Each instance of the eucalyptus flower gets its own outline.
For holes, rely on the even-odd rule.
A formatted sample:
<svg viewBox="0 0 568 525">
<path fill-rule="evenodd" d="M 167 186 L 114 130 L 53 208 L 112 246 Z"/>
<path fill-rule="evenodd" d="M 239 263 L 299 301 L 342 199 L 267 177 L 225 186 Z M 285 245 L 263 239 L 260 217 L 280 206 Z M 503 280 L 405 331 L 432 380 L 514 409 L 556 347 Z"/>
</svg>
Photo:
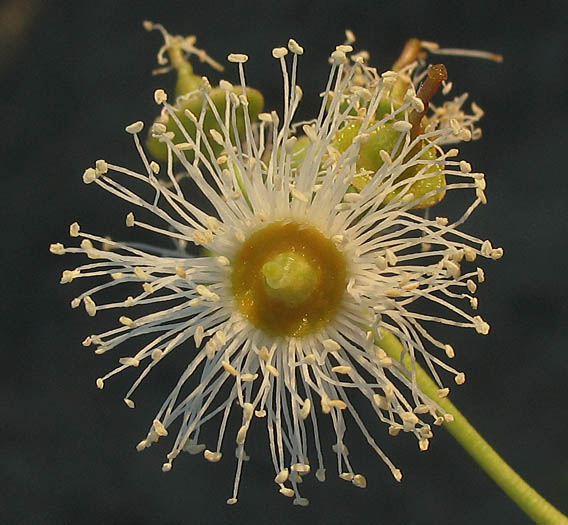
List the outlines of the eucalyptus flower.
<svg viewBox="0 0 568 525">
<path fill-rule="evenodd" d="M 321 425 L 331 423 L 335 436 L 333 451 L 336 474 L 360 488 L 366 487 L 366 477 L 348 451 L 347 413 L 398 482 L 403 476 L 374 438 L 381 426 L 392 435 L 407 433 L 415 437 L 420 451 L 427 449 L 435 427 L 453 418 L 439 403 L 449 392 L 448 383 L 463 384 L 466 374 L 447 363 L 455 354 L 450 342 L 437 339 L 430 328 L 440 323 L 487 334 L 490 326 L 477 314 L 476 288 L 485 278 L 477 258 L 499 259 L 503 251 L 461 229 L 476 207 L 485 202 L 485 178 L 454 150 L 442 146 L 472 138 L 468 119 L 442 119 L 437 109 L 427 112 L 431 97 L 445 81 L 441 66 L 423 70 L 417 81 L 411 78 L 419 64 L 413 60 L 398 70 L 379 73 L 359 54 L 351 57 L 351 42 L 337 46 L 331 55 L 329 77 L 323 89 L 321 107 L 315 120 L 298 124 L 293 120 L 303 93 L 297 82 L 297 67 L 304 48 L 291 38 L 287 46 L 271 50 L 281 67 L 284 87 L 283 112 L 259 113 L 259 124 L 251 122 L 245 70 L 246 54 L 229 54 L 228 61 L 238 68 L 239 90 L 223 79 L 218 87 L 224 92 L 222 110 L 205 76 L 196 88 L 202 102 L 198 111 L 184 110 L 191 132 L 180 119 L 178 102 L 169 103 L 165 90 L 156 91 L 155 100 L 175 132 L 159 121 L 150 127 L 151 138 L 166 147 L 166 160 L 160 164 L 147 155 L 141 141 L 142 121 L 127 126 L 143 165 L 139 172 L 100 159 L 85 171 L 82 179 L 125 201 L 130 207 L 124 223 L 175 242 L 176 249 L 118 242 L 83 230 L 76 222 L 70 226 L 70 237 L 81 241 L 77 247 L 51 244 L 52 254 L 83 254 L 91 261 L 63 273 L 62 284 L 85 278 L 95 283 L 71 302 L 73 308 L 83 305 L 89 317 L 106 310 L 116 311 L 117 324 L 103 333 L 87 336 L 82 345 L 94 347 L 96 354 L 117 354 L 118 366 L 95 382 L 100 389 L 117 373 L 141 371 L 124 398 L 127 407 L 134 408 L 134 393 L 145 377 L 172 353 L 182 353 L 188 363 L 136 448 L 141 451 L 162 440 L 171 444 L 161 469 L 169 472 L 180 453 L 201 454 L 207 461 L 235 460 L 236 472 L 229 505 L 237 501 L 248 433 L 265 426 L 268 436 L 268 456 L 274 467 L 276 489 L 299 505 L 309 504 L 299 491 L 302 478 L 312 474 L 320 481 L 326 480 L 328 451 L 320 444 Z M 457 218 L 429 217 L 420 210 L 435 205 L 445 196 L 466 202 Z M 438 388 L 436 395 L 426 395 L 415 380 L 418 363 L 428 369 Z M 199 434 L 206 423 L 218 429 L 218 440 L 204 443 Z M 366 400 L 377 417 L 364 422 L 355 405 Z M 384 349 L 398 344 L 411 369 Z M 139 348 L 132 356 L 121 353 L 126 342 Z M 230 428 L 231 413 L 239 420 L 235 432 Z M 190 254 L 184 247 L 193 245 L 202 253 Z"/>
</svg>

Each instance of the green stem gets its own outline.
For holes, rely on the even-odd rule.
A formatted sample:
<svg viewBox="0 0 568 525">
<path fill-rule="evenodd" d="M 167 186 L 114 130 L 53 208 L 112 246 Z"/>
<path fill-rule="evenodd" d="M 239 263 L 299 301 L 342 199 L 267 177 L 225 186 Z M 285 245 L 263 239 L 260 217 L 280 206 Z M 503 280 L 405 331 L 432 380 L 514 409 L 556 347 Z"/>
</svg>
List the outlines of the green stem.
<svg viewBox="0 0 568 525">
<path fill-rule="evenodd" d="M 532 519 L 539 524 L 568 525 L 568 518 L 547 501 L 522 479 L 497 453 L 474 428 L 463 415 L 447 398 L 439 399 L 437 392 L 439 388 L 424 370 L 416 362 L 415 369 L 417 383 L 423 392 L 432 399 L 436 400 L 443 409 L 454 417 L 454 421 L 450 423 L 443 423 L 445 427 L 458 442 L 507 495 Z M 387 332 L 377 343 L 391 357 L 401 363 L 402 345 L 394 335 Z M 402 360 L 404 367 L 410 371 L 412 366 L 410 357 L 407 353 Z"/>
</svg>

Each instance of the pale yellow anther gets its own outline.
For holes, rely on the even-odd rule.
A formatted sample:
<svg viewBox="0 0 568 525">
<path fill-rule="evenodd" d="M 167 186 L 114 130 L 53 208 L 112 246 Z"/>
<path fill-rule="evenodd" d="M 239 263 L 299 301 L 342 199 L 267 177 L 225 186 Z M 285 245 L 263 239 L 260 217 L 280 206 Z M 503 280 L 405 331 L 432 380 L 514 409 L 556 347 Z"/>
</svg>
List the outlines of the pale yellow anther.
<svg viewBox="0 0 568 525">
<path fill-rule="evenodd" d="M 288 54 L 288 49 L 284 47 L 277 47 L 272 50 L 272 56 L 277 59 L 278 59 L 282 58 Z"/>
<path fill-rule="evenodd" d="M 455 352 L 452 346 L 448 344 L 447 343 L 444 347 L 445 352 L 448 358 L 454 358 L 455 356 Z"/>
<path fill-rule="evenodd" d="M 476 331 L 481 334 L 483 335 L 487 335 L 489 333 L 490 329 L 490 325 L 481 318 L 481 316 L 474 316 L 473 319 L 474 326 Z"/>
<path fill-rule="evenodd" d="M 329 351 L 336 351 L 340 349 L 341 347 L 337 342 L 331 339 L 327 339 L 323 341 L 322 340 L 322 344 L 325 349 Z"/>
<path fill-rule="evenodd" d="M 424 414 L 429 412 L 430 410 L 428 405 L 424 404 L 418 404 L 413 410 L 414 413 L 417 414 Z"/>
<path fill-rule="evenodd" d="M 244 63 L 248 61 L 248 56 L 245 54 L 232 53 L 227 56 L 227 60 L 230 62 L 235 63 Z"/>
<path fill-rule="evenodd" d="M 177 265 L 179 266 L 175 266 L 175 274 L 181 278 L 185 279 L 187 275 L 186 269 L 184 267 Z"/>
<path fill-rule="evenodd" d="M 237 433 L 236 440 L 237 445 L 242 445 L 244 444 L 246 440 L 246 436 L 248 429 L 248 425 L 242 425 Z"/>
<path fill-rule="evenodd" d="M 69 228 L 69 235 L 72 237 L 78 237 L 80 232 L 80 225 L 76 222 L 75 222 L 71 224 Z"/>
<path fill-rule="evenodd" d="M 167 101 L 167 96 L 166 92 L 162 89 L 156 89 L 154 93 L 154 99 L 157 104 L 161 104 Z"/>
<path fill-rule="evenodd" d="M 266 370 L 272 375 L 276 377 L 277 377 L 280 375 L 278 369 L 271 365 L 266 365 Z"/>
<path fill-rule="evenodd" d="M 233 376 L 237 376 L 238 375 L 238 371 L 228 362 L 226 361 L 222 361 L 221 363 L 223 367 L 226 372 Z"/>
<path fill-rule="evenodd" d="M 259 358 L 263 360 L 264 361 L 268 361 L 270 358 L 270 352 L 269 352 L 267 347 L 265 346 L 263 346 L 259 351 Z"/>
<path fill-rule="evenodd" d="M 137 278 L 143 281 L 145 281 L 149 279 L 150 277 L 148 273 L 146 271 L 139 267 L 137 267 L 134 269 L 134 273 Z"/>
<path fill-rule="evenodd" d="M 134 134 L 138 133 L 142 131 L 144 127 L 144 123 L 141 121 L 137 121 L 133 123 L 127 126 L 126 125 L 125 131 L 130 134 Z"/>
<path fill-rule="evenodd" d="M 293 53 L 298 55 L 302 55 L 304 53 L 304 49 L 293 39 L 289 39 L 288 44 L 288 49 Z"/>
<path fill-rule="evenodd" d="M 150 164 L 150 168 L 154 174 L 158 174 L 160 170 L 160 166 L 157 162 L 153 161 L 151 161 Z"/>
<path fill-rule="evenodd" d="M 355 476 L 353 473 L 347 472 L 343 472 L 339 474 L 339 477 L 343 480 L 347 481 L 352 482 Z"/>
<path fill-rule="evenodd" d="M 222 134 L 217 131 L 217 130 L 213 128 L 209 130 L 209 133 L 212 139 L 218 144 L 222 146 L 224 146 L 225 142 Z"/>
<path fill-rule="evenodd" d="M 133 328 L 137 326 L 135 322 L 130 318 L 126 316 L 122 316 L 119 318 L 119 322 L 123 325 L 128 327 Z"/>
<path fill-rule="evenodd" d="M 206 353 L 208 359 L 211 360 L 213 359 L 218 348 L 217 340 L 211 339 L 206 343 L 205 347 Z"/>
<path fill-rule="evenodd" d="M 92 242 L 88 239 L 83 239 L 80 244 L 81 249 L 82 249 L 87 252 L 88 251 L 92 250 L 94 248 Z"/>
<path fill-rule="evenodd" d="M 240 380 L 244 382 L 252 382 L 256 380 L 258 378 L 258 374 L 246 373 L 242 374 L 241 373 Z"/>
<path fill-rule="evenodd" d="M 459 264 L 458 264 L 451 260 L 448 259 L 444 261 L 444 265 L 448 271 L 452 276 L 455 280 L 459 278 L 461 274 L 461 270 Z"/>
<path fill-rule="evenodd" d="M 132 367 L 138 367 L 140 363 L 138 359 L 131 357 L 122 357 L 124 358 L 119 358 L 119 363 L 122 365 Z"/>
<path fill-rule="evenodd" d="M 227 91 L 229 92 L 233 90 L 233 86 L 229 81 L 222 79 L 219 83 L 219 88 L 223 90 L 223 91 Z"/>
<path fill-rule="evenodd" d="M 343 401 L 338 399 L 333 399 L 335 400 L 329 400 L 328 403 L 329 406 L 340 410 L 344 410 L 347 408 L 347 404 Z"/>
<path fill-rule="evenodd" d="M 280 484 L 284 483 L 288 480 L 289 476 L 289 471 L 286 467 L 285 469 L 281 470 L 275 477 L 274 479 L 275 483 Z"/>
<path fill-rule="evenodd" d="M 398 425 L 392 425 L 388 427 L 388 434 L 394 437 L 398 435 L 402 429 L 402 427 Z"/>
<path fill-rule="evenodd" d="M 409 122 L 405 121 L 398 121 L 393 124 L 393 129 L 400 132 L 407 132 L 411 130 L 413 125 Z"/>
<path fill-rule="evenodd" d="M 464 254 L 465 258 L 468 262 L 472 262 L 476 260 L 477 254 L 474 249 L 468 246 L 467 246 L 462 250 L 464 250 Z"/>
<path fill-rule="evenodd" d="M 159 349 L 154 349 L 151 354 L 151 359 L 154 361 L 159 361 L 163 356 L 163 351 Z"/>
<path fill-rule="evenodd" d="M 373 396 L 373 400 L 374 402 L 380 409 L 387 410 L 391 407 L 386 397 L 382 396 L 379 394 L 374 394 Z"/>
<path fill-rule="evenodd" d="M 152 284 L 148 282 L 144 282 L 142 285 L 143 289 L 146 293 L 151 294 L 154 292 L 154 288 Z"/>
<path fill-rule="evenodd" d="M 151 129 L 151 133 L 154 135 L 162 135 L 166 133 L 167 132 L 167 128 L 163 123 L 159 122 L 155 122 L 152 126 Z"/>
<path fill-rule="evenodd" d="M 401 414 L 401 418 L 403 422 L 403 430 L 406 432 L 414 429 L 415 426 L 419 421 L 418 417 L 412 412 L 404 412 Z"/>
<path fill-rule="evenodd" d="M 61 243 L 53 243 L 55 244 L 51 244 L 49 249 L 52 254 L 61 255 L 65 254 L 65 249 L 63 244 Z"/>
<path fill-rule="evenodd" d="M 447 388 L 444 388 L 438 389 L 437 394 L 439 398 L 444 398 L 448 396 L 449 395 L 450 389 L 446 387 Z"/>
<path fill-rule="evenodd" d="M 496 248 L 491 251 L 490 256 L 493 260 L 497 260 L 503 257 L 504 252 L 503 248 Z"/>
<path fill-rule="evenodd" d="M 211 91 L 212 87 L 209 80 L 206 76 L 202 76 L 200 80 L 199 89 L 202 93 L 208 93 Z"/>
<path fill-rule="evenodd" d="M 254 414 L 254 406 L 253 404 L 249 402 L 245 402 L 244 404 L 243 402 L 243 417 L 245 421 L 249 422 L 252 418 Z"/>
<path fill-rule="evenodd" d="M 484 272 L 482 268 L 478 267 L 476 270 L 478 282 L 481 283 L 485 281 L 485 276 Z"/>
<path fill-rule="evenodd" d="M 104 381 L 101 377 L 97 378 L 96 383 L 97 388 L 102 389 L 104 388 Z"/>
<path fill-rule="evenodd" d="M 300 415 L 301 419 L 305 420 L 309 415 L 311 411 L 311 403 L 310 399 L 305 399 L 302 407 L 300 411 Z"/>
<path fill-rule="evenodd" d="M 168 435 L 168 431 L 167 430 L 164 426 L 158 419 L 154 419 L 153 424 L 153 426 L 154 430 L 159 437 L 164 437 Z"/>
<path fill-rule="evenodd" d="M 296 472 L 301 475 L 305 475 L 309 473 L 310 471 L 310 465 L 303 463 L 297 462 L 299 463 L 292 464 L 290 468 L 291 472 Z"/>
<path fill-rule="evenodd" d="M 392 471 L 393 477 L 394 477 L 396 481 L 400 482 L 402 478 L 402 473 L 399 469 L 395 469 Z"/>
<path fill-rule="evenodd" d="M 460 168 L 460 170 L 464 173 L 470 173 L 472 168 L 471 169 L 471 164 L 465 161 L 466 160 L 461 160 L 459 164 Z"/>
<path fill-rule="evenodd" d="M 136 446 L 136 450 L 139 452 L 143 451 L 148 445 L 147 441 L 145 440 L 141 440 Z"/>
<path fill-rule="evenodd" d="M 90 296 L 86 296 L 83 301 L 84 303 L 85 309 L 89 316 L 94 317 L 96 314 L 96 305 Z"/>
<path fill-rule="evenodd" d="M 189 151 L 194 149 L 194 145 L 192 143 L 186 142 L 181 142 L 176 144 L 175 143 L 175 148 L 180 151 Z"/>
<path fill-rule="evenodd" d="M 108 165 L 106 161 L 102 159 L 100 159 L 95 162 L 95 167 L 97 174 L 106 174 L 108 171 Z"/>
<path fill-rule="evenodd" d="M 222 453 L 220 452 L 213 452 L 207 449 L 203 451 L 203 453 L 206 460 L 213 463 L 220 461 L 222 457 Z"/>
<path fill-rule="evenodd" d="M 457 119 L 453 118 L 451 118 L 449 122 L 451 128 L 455 135 L 458 135 L 461 129 L 461 127 Z"/>
<path fill-rule="evenodd" d="M 352 482 L 354 486 L 358 487 L 359 488 L 366 488 L 367 484 L 366 477 L 360 474 L 356 474 L 353 478 Z"/>
<path fill-rule="evenodd" d="M 331 58 L 335 64 L 343 64 L 347 63 L 347 58 L 345 52 L 337 49 L 331 53 Z"/>
<path fill-rule="evenodd" d="M 333 368 L 332 366 L 332 371 L 338 374 L 350 374 L 352 371 L 352 367 L 350 366 L 334 366 Z"/>
<path fill-rule="evenodd" d="M 379 157 L 380 155 L 381 159 L 385 164 L 390 165 L 392 162 L 391 156 L 390 155 L 386 150 L 382 149 L 379 152 Z"/>
<path fill-rule="evenodd" d="M 135 408 L 135 403 L 131 399 L 125 398 L 123 400 L 125 404 L 126 404 L 128 408 L 133 409 Z"/>
<path fill-rule="evenodd" d="M 303 362 L 309 365 L 314 365 L 317 361 L 317 360 L 315 356 L 316 355 L 310 354 L 306 356 L 305 356 L 303 360 Z"/>
<path fill-rule="evenodd" d="M 125 221 L 126 226 L 129 227 L 133 227 L 135 221 L 134 216 L 135 215 L 131 212 L 127 214 Z"/>
<path fill-rule="evenodd" d="M 84 171 L 83 176 L 83 181 L 85 184 L 89 184 L 95 181 L 98 175 L 97 171 L 92 168 L 88 168 Z"/>
<path fill-rule="evenodd" d="M 194 337 L 195 344 L 198 349 L 203 340 L 204 334 L 204 328 L 202 325 L 198 325 L 195 330 Z"/>
<path fill-rule="evenodd" d="M 477 285 L 476 284 L 473 280 L 469 279 L 466 282 L 467 287 L 470 292 L 471 293 L 475 293 L 477 289 Z"/>
<path fill-rule="evenodd" d="M 285 487 L 281 487 L 279 491 L 282 494 L 287 497 L 293 497 L 295 493 L 293 489 Z"/>
<path fill-rule="evenodd" d="M 459 154 L 459 150 L 456 148 L 452 148 L 446 152 L 445 157 L 448 158 L 454 157 L 458 155 Z"/>
<path fill-rule="evenodd" d="M 489 240 L 485 240 L 482 245 L 481 248 L 481 254 L 486 257 L 490 257 L 493 250 L 493 248 L 490 241 Z"/>
<path fill-rule="evenodd" d="M 465 374 L 462 372 L 459 373 L 455 375 L 454 380 L 457 385 L 461 385 L 465 383 Z"/>
</svg>

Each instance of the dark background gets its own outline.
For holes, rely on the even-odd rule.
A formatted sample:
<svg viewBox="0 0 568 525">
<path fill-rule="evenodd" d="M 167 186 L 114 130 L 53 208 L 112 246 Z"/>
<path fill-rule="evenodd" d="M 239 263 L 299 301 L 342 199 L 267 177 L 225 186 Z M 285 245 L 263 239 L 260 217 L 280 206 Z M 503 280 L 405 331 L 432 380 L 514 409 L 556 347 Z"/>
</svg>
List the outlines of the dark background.
<svg viewBox="0 0 568 525">
<path fill-rule="evenodd" d="M 467 90 L 485 111 L 483 140 L 461 148 L 476 170 L 487 172 L 489 204 L 480 209 L 465 229 L 506 249 L 504 259 L 486 264 L 487 282 L 480 287 L 480 311 L 493 327 L 486 338 L 457 330 L 452 335 L 458 368 L 467 371 L 468 383 L 453 392 L 452 399 L 490 443 L 544 496 L 568 513 L 567 397 L 568 279 L 565 270 L 566 259 L 568 179 L 566 175 L 566 2 L 343 2 L 301 1 L 225 3 L 217 0 L 177 2 L 35 2 L 27 0 L 0 3 L 0 95 L 2 151 L 2 268 L 0 312 L 2 359 L 0 389 L 0 484 L 1 514 L 6 523 L 305 523 L 471 524 L 528 523 L 527 519 L 442 429 L 438 431 L 428 453 L 419 453 L 414 439 L 388 437 L 385 427 L 370 425 L 379 443 L 405 474 L 399 485 L 354 429 L 347 430 L 352 459 L 368 480 L 368 489 L 360 490 L 336 478 L 328 460 L 328 481 L 322 485 L 309 475 L 302 488 L 312 504 L 303 510 L 278 494 L 262 426 L 250 435 L 253 458 L 246 466 L 238 505 L 229 508 L 224 501 L 230 496 L 234 467 L 230 452 L 220 464 L 209 464 L 199 457 L 181 456 L 168 475 L 160 472 L 166 447 L 158 446 L 139 454 L 134 450 L 175 376 L 175 367 L 140 388 L 135 411 L 126 409 L 121 400 L 133 377 L 119 376 L 99 392 L 94 379 L 115 365 L 114 356 L 95 357 L 79 343 L 86 335 L 109 328 L 111 317 L 88 318 L 83 311 L 70 311 L 69 302 L 86 285 L 83 281 L 59 287 L 60 272 L 74 262 L 48 254 L 49 243 L 67 240 L 68 225 L 77 219 L 86 230 L 124 237 L 124 204 L 81 182 L 82 171 L 99 157 L 127 166 L 138 166 L 138 157 L 122 127 L 138 119 L 150 122 L 157 111 L 151 96 L 156 87 L 172 87 L 172 77 L 151 77 L 160 36 L 141 29 L 144 18 L 163 23 L 172 33 L 197 34 L 198 44 L 221 62 L 229 52 L 249 53 L 248 82 L 266 95 L 268 108 L 281 106 L 280 68 L 269 52 L 292 36 L 305 47 L 298 76 L 306 97 L 299 117 L 311 117 L 328 72 L 326 58 L 348 27 L 358 35 L 358 48 L 370 50 L 373 64 L 384 70 L 393 62 L 407 37 L 438 41 L 442 46 L 487 49 L 505 55 L 503 65 L 468 59 L 445 59 L 456 94 Z M 216 82 L 220 77 L 204 65 L 198 70 Z M 225 76 L 233 81 L 235 70 L 228 68 Z"/>
</svg>

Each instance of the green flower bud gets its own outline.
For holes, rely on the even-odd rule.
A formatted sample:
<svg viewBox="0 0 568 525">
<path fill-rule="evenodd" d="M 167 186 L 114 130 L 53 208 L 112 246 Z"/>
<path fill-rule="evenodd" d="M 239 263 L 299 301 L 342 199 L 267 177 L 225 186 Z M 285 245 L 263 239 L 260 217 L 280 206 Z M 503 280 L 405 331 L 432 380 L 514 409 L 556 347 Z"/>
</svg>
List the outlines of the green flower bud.
<svg viewBox="0 0 568 525">
<path fill-rule="evenodd" d="M 196 126 L 185 113 L 186 108 L 195 115 L 199 116 L 203 103 L 203 95 L 197 90 L 185 96 L 180 97 L 174 106 L 176 116 L 193 140 L 196 136 Z M 260 92 L 251 88 L 247 88 L 246 95 L 248 102 L 248 111 L 251 121 L 256 121 L 259 113 L 263 110 L 264 98 Z M 167 159 L 167 145 L 150 135 L 147 144 L 150 151 L 154 158 L 164 161 Z M 156 120 L 166 126 L 166 130 L 174 133 L 173 143 L 186 142 L 186 139 L 173 119 L 163 115 Z M 226 92 L 220 88 L 214 88 L 208 93 L 220 115 L 224 115 L 226 104 Z M 203 124 L 204 129 L 209 130 L 214 129 L 218 132 L 222 131 L 211 109 L 207 108 Z M 240 137 L 244 136 L 245 124 L 243 109 L 241 105 L 237 110 L 236 126 Z M 211 146 L 215 155 L 219 155 L 223 147 L 210 139 Z M 194 158 L 194 153 L 191 149 L 185 152 L 186 158 L 191 162 Z M 238 96 L 244 93 L 240 86 L 235 86 L 232 91 Z M 186 85 L 190 84 L 190 79 L 185 79 L 182 84 Z M 234 133 L 231 129 L 231 141 L 234 141 Z"/>
<path fill-rule="evenodd" d="M 381 168 L 384 162 L 380 155 L 380 150 L 392 151 L 401 133 L 393 128 L 394 123 L 389 122 L 384 124 L 371 133 L 368 140 L 360 146 L 360 152 L 356 165 L 358 169 L 373 172 L 358 176 L 353 179 L 352 184 L 356 191 L 361 191 L 369 182 L 377 170 Z M 433 173 L 432 177 L 421 179 L 413 183 L 409 191 L 418 199 L 424 196 L 430 191 L 444 187 L 446 183 L 441 164 L 434 164 L 427 168 L 426 173 Z M 358 133 L 361 125 L 360 121 L 352 121 L 339 131 L 333 144 L 341 154 L 351 145 L 354 138 Z M 441 191 L 422 201 L 413 208 L 417 209 L 427 208 L 439 203 L 445 197 L 445 191 Z M 416 176 L 423 166 L 415 165 L 403 172 L 397 180 L 397 182 Z M 419 158 L 423 160 L 436 160 L 436 153 L 434 148 L 428 148 Z M 386 196 L 384 200 L 385 205 L 391 201 L 402 189 L 397 189 Z"/>
<path fill-rule="evenodd" d="M 203 81 L 201 76 L 195 74 L 193 67 L 187 58 L 184 52 L 189 50 L 194 53 L 200 52 L 200 56 L 205 56 L 208 62 L 217 69 L 222 70 L 222 66 L 211 59 L 203 52 L 194 48 L 192 42 L 180 37 L 173 37 L 162 29 L 165 36 L 166 45 L 169 61 L 177 73 L 177 78 L 175 92 L 177 101 L 173 104 L 175 115 L 193 140 L 196 136 L 196 127 L 184 111 L 186 110 L 199 117 L 203 104 L 207 103 L 199 89 Z M 256 121 L 264 105 L 263 95 L 257 90 L 247 87 L 244 94 L 241 86 L 234 86 L 231 91 L 237 96 L 246 95 L 248 102 L 248 112 L 251 122 Z M 155 121 L 166 126 L 166 132 L 174 132 L 173 143 L 180 143 L 188 141 L 172 118 L 164 112 Z M 155 159 L 163 161 L 167 160 L 167 146 L 150 132 L 147 142 L 148 149 Z M 208 93 L 219 115 L 224 116 L 226 105 L 226 89 L 216 88 L 211 89 Z M 220 132 L 220 127 L 209 105 L 206 110 L 203 127 L 207 131 L 213 129 Z M 240 138 L 244 136 L 245 126 L 244 112 L 242 104 L 237 110 L 236 128 Z M 215 155 L 219 155 L 223 148 L 213 140 L 209 141 Z M 188 150 L 184 153 L 189 162 L 193 160 L 196 152 Z M 233 130 L 231 129 L 231 143 L 235 139 Z M 149 29 L 159 27 L 152 24 Z M 164 63 L 168 62 L 162 57 Z"/>
</svg>

